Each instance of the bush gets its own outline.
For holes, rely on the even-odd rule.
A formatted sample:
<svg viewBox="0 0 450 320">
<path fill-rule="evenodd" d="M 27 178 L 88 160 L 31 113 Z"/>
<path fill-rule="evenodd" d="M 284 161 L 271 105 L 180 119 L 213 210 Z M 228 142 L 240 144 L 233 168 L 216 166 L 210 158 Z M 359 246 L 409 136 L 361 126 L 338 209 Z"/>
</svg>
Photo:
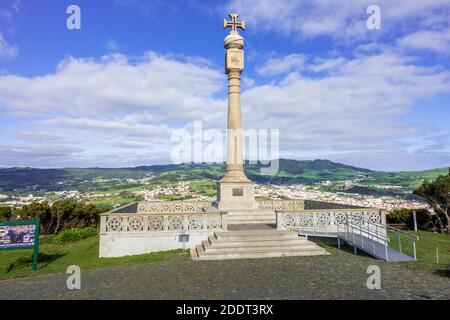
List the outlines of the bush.
<svg viewBox="0 0 450 320">
<path fill-rule="evenodd" d="M 0 206 L 0 221 L 4 221 L 9 222 L 12 217 L 13 213 L 13 209 L 10 207 L 6 207 Z"/>
<path fill-rule="evenodd" d="M 414 230 L 413 210 L 409 209 L 401 209 L 397 210 L 394 210 L 387 215 L 387 223 L 400 223 L 405 224 L 407 229 Z M 416 214 L 417 224 L 418 230 L 428 230 L 430 226 L 431 220 L 431 215 L 427 210 L 423 209 L 416 209 Z"/>
<path fill-rule="evenodd" d="M 73 228 L 67 229 L 54 236 L 51 241 L 56 244 L 63 244 L 67 243 L 74 242 L 90 237 L 97 235 L 97 231 L 92 228 L 89 227 L 85 228 Z"/>
<path fill-rule="evenodd" d="M 406 224 L 410 214 L 411 214 L 411 211 L 406 209 L 400 209 L 398 210 L 394 210 L 387 215 L 387 222 L 390 223 L 398 223 L 398 224 L 402 223 Z"/>
<path fill-rule="evenodd" d="M 99 215 L 108 210 L 103 208 L 99 208 L 91 204 L 87 204 L 74 200 L 67 199 L 55 201 L 51 206 L 46 202 L 40 203 L 33 203 L 29 205 L 26 205 L 16 211 L 16 216 L 20 217 L 20 220 L 30 220 L 38 218 L 40 219 L 41 227 L 41 234 L 49 235 L 52 234 L 57 234 L 67 229 L 74 228 L 97 227 L 99 220 Z"/>
</svg>

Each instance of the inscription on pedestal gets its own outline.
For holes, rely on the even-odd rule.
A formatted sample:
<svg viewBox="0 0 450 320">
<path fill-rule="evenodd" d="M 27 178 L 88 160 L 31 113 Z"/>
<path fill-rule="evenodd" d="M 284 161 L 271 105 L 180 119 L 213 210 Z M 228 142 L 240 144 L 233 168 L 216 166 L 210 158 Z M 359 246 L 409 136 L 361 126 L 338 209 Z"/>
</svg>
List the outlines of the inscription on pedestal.
<svg viewBox="0 0 450 320">
<path fill-rule="evenodd" d="M 232 196 L 241 197 L 243 196 L 243 189 L 241 188 L 233 188 L 232 191 Z"/>
</svg>

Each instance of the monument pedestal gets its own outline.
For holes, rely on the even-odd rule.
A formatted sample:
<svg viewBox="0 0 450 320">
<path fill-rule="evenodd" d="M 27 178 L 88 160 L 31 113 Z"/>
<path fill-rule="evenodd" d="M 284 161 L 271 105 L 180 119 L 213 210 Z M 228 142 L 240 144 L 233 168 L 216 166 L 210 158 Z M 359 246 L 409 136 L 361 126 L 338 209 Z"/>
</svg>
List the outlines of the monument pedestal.
<svg viewBox="0 0 450 320">
<path fill-rule="evenodd" d="M 217 205 L 219 210 L 247 210 L 254 209 L 258 208 L 258 204 L 255 200 L 255 185 L 252 181 L 246 182 L 235 182 L 219 181 L 217 188 L 218 193 L 217 196 Z"/>
</svg>

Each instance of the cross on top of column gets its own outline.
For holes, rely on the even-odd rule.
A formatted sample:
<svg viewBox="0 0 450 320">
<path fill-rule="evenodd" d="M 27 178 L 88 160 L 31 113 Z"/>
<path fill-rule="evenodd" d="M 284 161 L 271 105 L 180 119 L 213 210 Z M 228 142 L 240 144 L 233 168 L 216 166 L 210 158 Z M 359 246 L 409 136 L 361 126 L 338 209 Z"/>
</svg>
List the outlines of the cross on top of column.
<svg viewBox="0 0 450 320">
<path fill-rule="evenodd" d="M 245 30 L 245 21 L 238 22 L 237 19 L 239 16 L 239 14 L 234 13 L 230 13 L 229 15 L 231 19 L 231 21 L 226 21 L 228 20 L 224 19 L 224 28 L 231 27 L 232 31 L 237 31 L 237 28 L 242 28 L 240 29 Z"/>
</svg>

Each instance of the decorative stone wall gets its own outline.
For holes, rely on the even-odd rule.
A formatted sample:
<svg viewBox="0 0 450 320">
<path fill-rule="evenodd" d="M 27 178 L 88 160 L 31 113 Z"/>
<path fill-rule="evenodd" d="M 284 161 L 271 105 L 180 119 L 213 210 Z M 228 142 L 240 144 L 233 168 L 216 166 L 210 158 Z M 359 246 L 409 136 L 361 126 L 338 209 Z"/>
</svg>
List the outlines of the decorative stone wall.
<svg viewBox="0 0 450 320">
<path fill-rule="evenodd" d="M 185 214 L 126 214 L 106 214 L 101 215 L 101 234 L 109 233 L 148 233 L 162 231 L 206 231 L 227 230 L 226 213 L 219 213 L 213 214 L 207 213 Z"/>
<path fill-rule="evenodd" d="M 208 201 L 150 201 L 148 202 L 139 202 L 137 205 L 137 213 L 142 214 L 167 213 L 191 213 L 202 212 L 204 207 L 208 207 L 212 205 L 212 203 Z"/>
<path fill-rule="evenodd" d="M 275 210 L 273 211 L 289 211 L 304 210 L 304 200 L 259 200 L 258 203 L 259 207 Z"/>
<path fill-rule="evenodd" d="M 115 257 L 147 253 L 180 248 L 193 248 L 205 240 L 216 231 L 227 231 L 227 225 L 226 213 L 211 213 L 197 212 L 171 213 L 118 213 L 110 212 L 101 215 L 100 246 L 100 257 Z M 181 209 L 177 206 L 169 209 L 191 210 L 191 206 Z M 159 210 L 164 210 L 167 208 L 163 205 Z M 148 209 L 145 207 L 141 207 L 141 210 Z"/>
<path fill-rule="evenodd" d="M 369 221 L 374 224 L 386 225 L 386 216 L 384 211 L 374 208 L 367 208 L 363 209 L 331 209 L 287 211 L 277 211 L 277 229 L 293 229 L 301 231 L 314 231 L 318 233 L 336 233 L 339 227 L 343 227 L 347 221 L 351 221 L 353 225 L 364 225 Z"/>
</svg>

